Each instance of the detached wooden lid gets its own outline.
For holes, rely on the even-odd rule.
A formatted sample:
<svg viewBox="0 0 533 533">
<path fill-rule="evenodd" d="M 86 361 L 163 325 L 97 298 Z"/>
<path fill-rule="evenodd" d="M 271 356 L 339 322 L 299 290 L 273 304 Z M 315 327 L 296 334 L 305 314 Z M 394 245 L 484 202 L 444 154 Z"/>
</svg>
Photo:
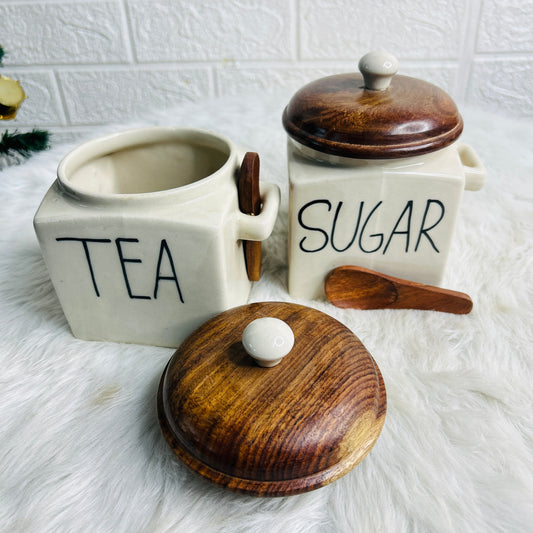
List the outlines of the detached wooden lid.
<svg viewBox="0 0 533 533">
<path fill-rule="evenodd" d="M 454 102 L 446 92 L 427 82 L 406 76 L 396 75 L 397 60 L 389 54 L 382 52 L 371 52 L 362 58 L 359 65 L 362 74 L 343 74 L 326 77 L 310 83 L 294 94 L 283 114 L 283 125 L 290 136 L 301 144 L 325 153 L 348 157 L 370 159 L 388 159 L 419 155 L 443 148 L 459 137 L 463 128 L 463 121 Z"/>
<path fill-rule="evenodd" d="M 173 355 L 162 376 L 158 396 L 158 416 L 164 436 L 182 461 L 208 480 L 234 491 L 260 496 L 281 496 L 305 492 L 326 485 L 348 472 L 366 456 L 379 436 L 385 420 L 386 404 L 385 386 L 379 369 L 371 356 L 353 333 L 333 318 L 316 310 L 295 304 L 270 302 L 246 305 L 225 312 L 208 321 L 192 334 Z M 261 356 L 265 341 L 271 351 L 280 352 L 286 342 L 290 351 L 276 366 L 269 368 L 260 367 L 247 352 Z M 254 327 L 267 317 L 263 322 L 286 322 L 280 330 L 272 331 Z M 286 338 L 288 324 L 294 335 L 294 347 Z"/>
</svg>

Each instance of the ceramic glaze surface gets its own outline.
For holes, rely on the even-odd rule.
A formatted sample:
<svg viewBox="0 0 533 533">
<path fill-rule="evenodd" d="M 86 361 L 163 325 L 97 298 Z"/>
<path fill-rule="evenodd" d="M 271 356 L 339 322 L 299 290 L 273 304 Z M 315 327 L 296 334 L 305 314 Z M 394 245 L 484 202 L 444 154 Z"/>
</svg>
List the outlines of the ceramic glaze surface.
<svg viewBox="0 0 533 533">
<path fill-rule="evenodd" d="M 236 179 L 243 154 L 228 139 L 197 130 L 166 128 L 146 128 L 113 135 L 81 145 L 63 160 L 58 169 L 58 178 L 45 197 L 34 219 L 34 226 L 55 288 L 74 335 L 87 340 L 109 340 L 175 347 L 197 326 L 215 313 L 246 302 L 251 286 L 246 272 L 241 239 L 264 241 L 269 235 L 275 222 L 279 201 L 279 189 L 266 183 L 262 188 L 263 210 L 258 216 L 249 216 L 239 212 Z"/>
<path fill-rule="evenodd" d="M 289 262 L 289 291 L 293 297 L 314 298 L 324 297 L 324 279 L 333 268 L 344 265 L 358 265 L 401 278 L 428 284 L 438 285 L 442 278 L 450 248 L 460 203 L 464 188 L 475 190 L 482 186 L 485 173 L 483 166 L 471 148 L 457 143 L 433 153 L 394 160 L 368 160 L 344 158 L 321 153 L 289 140 L 288 149 L 290 192 Z"/>
<path fill-rule="evenodd" d="M 135 194 L 161 191 L 189 185 L 215 172 L 222 167 L 229 157 L 229 153 L 224 150 L 192 143 L 186 144 L 168 141 L 155 144 L 139 145 L 89 160 L 73 172 L 67 179 L 73 186 L 88 192 L 114 194 Z"/>
<path fill-rule="evenodd" d="M 282 320 L 272 317 L 264 317 L 256 319 L 246 326 L 242 336 L 242 343 L 246 351 L 260 366 L 267 367 L 271 367 L 277 365 L 291 350 L 294 344 L 294 335 L 289 325 Z"/>
</svg>

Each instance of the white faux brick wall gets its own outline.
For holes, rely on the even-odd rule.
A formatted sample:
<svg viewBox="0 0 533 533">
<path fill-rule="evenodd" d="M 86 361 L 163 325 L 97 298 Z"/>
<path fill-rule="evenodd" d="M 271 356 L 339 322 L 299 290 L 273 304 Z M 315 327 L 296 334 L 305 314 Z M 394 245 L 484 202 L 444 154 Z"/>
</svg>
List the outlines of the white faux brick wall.
<svg viewBox="0 0 533 533">
<path fill-rule="evenodd" d="M 185 102 L 226 95 L 282 89 L 293 91 L 317 77 L 356 69 L 359 57 L 373 48 L 385 47 L 399 57 L 401 72 L 426 79 L 446 89 L 460 105 L 470 104 L 514 116 L 533 116 L 533 0 L 123 0 L 40 0 L 28 1 L 2 0 L 0 7 L 0 43 L 6 52 L 2 74 L 19 79 L 29 96 L 14 122 L 1 124 L 25 130 L 35 126 L 51 130 L 59 140 L 109 122 L 124 122 L 151 107 L 159 109 Z"/>
</svg>

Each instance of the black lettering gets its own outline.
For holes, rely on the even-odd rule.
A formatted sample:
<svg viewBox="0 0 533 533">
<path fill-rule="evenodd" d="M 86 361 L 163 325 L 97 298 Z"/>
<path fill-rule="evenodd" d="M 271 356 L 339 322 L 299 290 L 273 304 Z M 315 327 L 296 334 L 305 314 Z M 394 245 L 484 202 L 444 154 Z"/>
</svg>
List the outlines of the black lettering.
<svg viewBox="0 0 533 533">
<path fill-rule="evenodd" d="M 335 232 L 339 213 L 343 204 L 342 200 L 338 205 L 334 216 L 331 233 L 331 244 L 334 250 L 338 252 L 343 252 L 351 247 L 356 237 L 358 231 L 361 218 L 362 212 L 364 205 L 364 201 L 360 202 L 359 212 L 357 217 L 357 221 L 353 235 L 349 243 L 343 248 L 338 248 L 335 246 L 334 239 Z"/>
<path fill-rule="evenodd" d="M 380 200 L 376 205 L 371 211 L 367 217 L 363 225 L 359 238 L 359 248 L 365 253 L 372 253 L 377 251 L 381 246 L 383 242 L 383 238 L 384 238 L 382 233 L 369 235 L 369 237 L 379 237 L 379 243 L 377 247 L 372 250 L 367 250 L 363 248 L 362 241 L 366 226 L 370 219 L 374 213 L 382 203 Z"/>
<path fill-rule="evenodd" d="M 94 272 L 90 256 L 88 244 L 89 242 L 94 243 L 111 243 L 111 239 L 96 239 L 84 238 L 64 237 L 56 238 L 56 241 L 60 242 L 63 241 L 74 241 L 81 242 L 84 250 L 88 265 L 90 273 L 93 286 L 97 297 L 100 297 L 100 295 L 96 281 Z"/>
<path fill-rule="evenodd" d="M 438 200 L 434 199 L 428 199 L 426 205 L 425 211 L 423 217 L 419 233 L 415 247 L 415 252 L 417 251 L 422 235 L 424 235 L 428 240 L 430 244 L 437 253 L 440 253 L 431 237 L 429 236 L 428 232 L 436 227 L 440 222 L 444 216 L 445 210 L 443 203 Z M 434 203 L 441 207 L 441 212 L 439 218 L 430 226 L 426 228 L 424 226 L 430 207 L 431 203 Z"/>
<path fill-rule="evenodd" d="M 135 238 L 116 238 L 115 241 L 121 265 L 122 271 L 128 294 L 131 299 L 146 299 L 150 300 L 152 298 L 149 296 L 135 295 L 132 293 L 125 265 L 126 262 L 133 263 L 141 263 L 142 261 L 138 259 L 125 258 L 122 251 L 121 242 L 130 242 L 137 243 L 140 241 Z"/>
<path fill-rule="evenodd" d="M 331 203 L 327 200 L 321 199 L 319 200 L 314 200 L 306 204 L 299 210 L 298 215 L 298 221 L 301 226 L 306 229 L 317 232 L 321 233 L 324 237 L 324 243 L 320 247 L 313 249 L 307 249 L 303 247 L 304 241 L 308 238 L 307 236 L 302 238 L 299 244 L 300 249 L 304 252 L 311 253 L 317 252 L 323 249 L 327 246 L 328 242 L 328 234 L 323 229 L 310 226 L 306 225 L 303 221 L 303 214 L 305 210 L 312 206 L 316 204 L 323 204 L 327 205 L 328 213 L 331 209 Z"/>
<path fill-rule="evenodd" d="M 168 244 L 164 238 L 161 242 L 156 274 L 156 278 L 154 290 L 154 299 L 157 299 L 157 295 L 159 286 L 159 281 L 162 280 L 174 281 L 177 289 L 180 301 L 184 304 L 184 300 L 180 288 L 172 256 L 169 249 Z M 173 276 L 162 276 L 160 272 L 163 255 L 163 253 L 166 253 Z"/>
<path fill-rule="evenodd" d="M 411 220 L 413 201 L 411 200 L 407 202 L 405 207 L 397 221 L 390 235 L 385 247 L 384 246 L 383 254 L 385 254 L 390 243 L 392 239 L 393 235 L 406 235 L 406 241 L 405 252 L 407 253 L 408 251 L 410 234 Z M 406 212 L 408 212 L 407 225 L 407 229 L 404 231 L 396 231 L 399 225 Z"/>
</svg>

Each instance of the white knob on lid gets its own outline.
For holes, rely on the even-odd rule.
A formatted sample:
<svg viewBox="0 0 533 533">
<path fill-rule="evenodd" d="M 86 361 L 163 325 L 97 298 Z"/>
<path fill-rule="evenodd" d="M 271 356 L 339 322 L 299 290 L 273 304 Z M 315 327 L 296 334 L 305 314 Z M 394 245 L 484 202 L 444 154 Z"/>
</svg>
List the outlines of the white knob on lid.
<svg viewBox="0 0 533 533">
<path fill-rule="evenodd" d="M 279 319 L 271 317 L 265 317 L 254 320 L 247 325 L 242 334 L 242 343 L 247 353 L 262 367 L 272 367 L 278 364 L 284 356 L 290 352 L 294 344 L 294 335 L 292 330 L 287 323 Z"/>
<path fill-rule="evenodd" d="M 382 91 L 388 88 L 392 78 L 396 73 L 398 69 L 398 61 L 395 56 L 383 50 L 377 50 L 366 54 L 359 60 L 359 69 L 364 79 L 365 89 Z"/>
</svg>

